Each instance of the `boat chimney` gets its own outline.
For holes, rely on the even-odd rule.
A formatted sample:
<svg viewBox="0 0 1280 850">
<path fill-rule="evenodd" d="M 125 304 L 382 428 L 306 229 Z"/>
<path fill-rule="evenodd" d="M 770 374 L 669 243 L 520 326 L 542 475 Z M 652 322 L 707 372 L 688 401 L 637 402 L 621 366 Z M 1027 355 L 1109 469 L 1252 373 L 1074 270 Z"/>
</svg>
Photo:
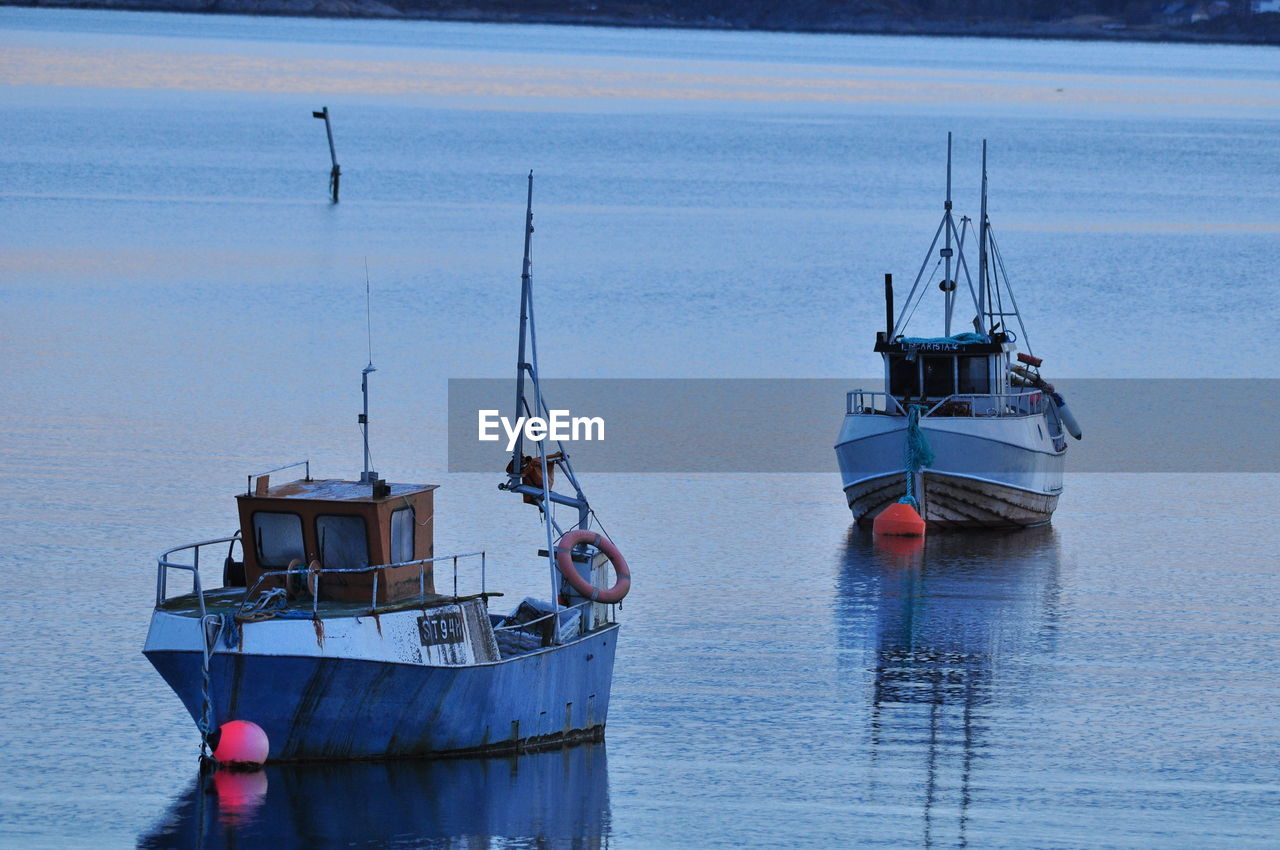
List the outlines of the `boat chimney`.
<svg viewBox="0 0 1280 850">
<path fill-rule="evenodd" d="M 894 329 L 894 312 L 893 295 L 892 276 L 889 272 L 884 275 L 885 293 L 886 321 L 886 342 L 891 342 Z"/>
</svg>

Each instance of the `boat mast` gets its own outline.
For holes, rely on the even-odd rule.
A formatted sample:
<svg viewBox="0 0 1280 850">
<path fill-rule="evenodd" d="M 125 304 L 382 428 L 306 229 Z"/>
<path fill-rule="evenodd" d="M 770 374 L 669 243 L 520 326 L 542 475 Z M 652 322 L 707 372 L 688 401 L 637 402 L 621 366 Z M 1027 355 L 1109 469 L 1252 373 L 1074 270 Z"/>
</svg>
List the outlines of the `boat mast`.
<svg viewBox="0 0 1280 850">
<path fill-rule="evenodd" d="M 944 336 L 951 337 L 951 331 L 955 284 L 952 275 L 952 234 L 954 227 L 952 220 L 952 134 L 948 131 L 947 146 L 946 195 L 944 206 L 944 214 L 946 218 L 944 247 L 942 253 L 945 263 L 943 286 L 945 303 Z"/>
<path fill-rule="evenodd" d="M 939 286 L 944 294 L 946 335 L 950 337 L 953 316 L 957 283 L 952 274 L 963 272 L 976 309 L 981 316 L 982 311 L 975 293 L 973 281 L 963 254 L 963 240 L 957 230 L 953 216 L 952 187 L 952 134 L 948 133 L 947 151 L 946 194 L 944 202 L 944 213 L 918 272 L 889 334 L 889 341 L 903 333 L 926 291 L 921 285 L 939 241 L 945 235 L 944 245 L 939 250 L 939 259 L 933 267 L 935 273 L 940 265 L 945 264 L 944 276 Z"/>
<path fill-rule="evenodd" d="M 519 332 L 517 363 L 515 410 L 516 417 L 528 415 L 529 411 L 525 399 L 525 373 L 532 367 L 525 361 L 526 341 L 528 335 L 530 302 L 531 298 L 531 242 L 533 231 L 532 197 L 533 171 L 528 173 L 527 203 L 523 254 Z M 519 485 L 522 472 L 523 448 L 523 428 L 517 432 L 508 484 Z"/>
<path fill-rule="evenodd" d="M 983 139 L 982 148 L 981 196 L 979 230 L 979 315 L 976 319 L 978 333 L 989 333 L 991 322 L 988 315 L 991 309 L 988 273 L 988 251 L 987 176 L 987 140 Z"/>
<path fill-rule="evenodd" d="M 531 253 L 533 228 L 532 198 L 533 172 L 529 171 L 528 179 L 521 292 L 521 311 L 517 381 L 516 416 L 531 415 L 545 418 L 546 414 L 539 384 L 537 361 L 536 330 L 532 299 Z M 519 434 L 514 448 L 511 470 L 515 481 L 536 498 L 543 515 L 550 574 L 552 604 L 555 611 L 560 610 L 557 600 L 559 588 L 554 543 L 553 519 L 551 509 L 553 503 L 545 440 L 536 441 L 542 484 L 541 489 L 523 484 L 523 435 Z M 524 395 L 526 370 L 530 377 L 534 399 L 532 412 Z M 527 340 L 529 359 L 525 362 Z"/>
<path fill-rule="evenodd" d="M 501 488 L 533 498 L 542 513 L 545 524 L 553 606 L 558 610 L 559 579 L 554 542 L 563 532 L 552 513 L 553 505 L 558 504 L 577 509 L 577 528 L 586 529 L 590 516 L 590 508 L 573 471 L 564 445 L 557 440 L 558 458 L 548 459 L 547 440 L 536 441 L 537 460 L 541 477 L 541 487 L 525 483 L 523 444 L 523 428 L 517 434 L 507 481 Z M 521 291 L 521 301 L 516 390 L 516 416 L 535 416 L 547 420 L 548 409 L 540 389 L 536 336 L 536 324 L 532 288 L 532 235 L 534 231 L 532 207 L 533 171 L 529 172 L 528 181 Z M 574 489 L 574 495 L 570 496 L 552 491 L 551 483 L 553 460 Z M 529 403 L 526 389 L 531 391 L 533 404 Z"/>
</svg>

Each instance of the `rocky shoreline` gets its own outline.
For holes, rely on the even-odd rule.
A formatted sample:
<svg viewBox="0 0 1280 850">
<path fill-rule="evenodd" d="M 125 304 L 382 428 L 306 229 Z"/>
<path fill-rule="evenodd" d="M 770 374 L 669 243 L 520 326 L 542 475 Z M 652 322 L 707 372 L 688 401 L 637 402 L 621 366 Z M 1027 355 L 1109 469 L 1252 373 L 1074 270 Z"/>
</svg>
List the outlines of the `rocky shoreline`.
<svg viewBox="0 0 1280 850">
<path fill-rule="evenodd" d="M 1048 20 L 1035 20 L 1025 17 L 923 15 L 900 11 L 906 3 L 890 8 L 887 3 L 867 2 L 795 3 L 760 7 L 753 3 L 697 2 L 627 2 L 623 0 L 528 0 L 472 0 L 463 3 L 456 0 L 0 0 L 0 5 L 48 8 L 75 8 L 222 14 L 557 24 L 629 27 L 1018 38 L 1259 44 L 1280 44 L 1280 13 L 1252 14 L 1238 13 L 1197 20 L 1124 20 L 1113 15 L 1079 14 Z M 1169 6 L 1198 7 L 1189 3 Z"/>
</svg>

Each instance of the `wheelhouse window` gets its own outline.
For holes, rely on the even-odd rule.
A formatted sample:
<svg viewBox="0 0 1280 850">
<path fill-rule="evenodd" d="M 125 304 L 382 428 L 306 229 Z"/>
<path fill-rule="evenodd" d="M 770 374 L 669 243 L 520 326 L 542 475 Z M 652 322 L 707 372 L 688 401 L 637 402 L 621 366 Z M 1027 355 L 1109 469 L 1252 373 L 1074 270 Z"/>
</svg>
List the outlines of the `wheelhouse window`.
<svg viewBox="0 0 1280 850">
<path fill-rule="evenodd" d="M 923 360 L 924 396 L 931 398 L 942 398 L 950 395 L 955 392 L 955 380 L 954 376 L 955 362 L 954 357 L 925 357 Z"/>
<path fill-rule="evenodd" d="M 327 515 L 318 517 L 316 521 L 316 529 L 322 567 L 326 569 L 351 569 L 369 566 L 369 553 L 366 523 L 363 517 Z"/>
<path fill-rule="evenodd" d="M 394 511 L 391 516 L 391 563 L 403 563 L 414 560 L 414 536 L 415 524 L 414 512 L 410 507 Z"/>
<path fill-rule="evenodd" d="M 890 394 L 900 397 L 914 397 L 919 395 L 919 378 L 918 361 L 908 361 L 904 356 L 890 356 L 889 361 Z"/>
<path fill-rule="evenodd" d="M 304 561 L 304 544 L 301 518 L 297 514 L 270 512 L 254 512 L 253 517 L 253 529 L 258 563 L 261 568 L 285 568 L 294 560 Z"/>
<path fill-rule="evenodd" d="M 991 392 L 990 385 L 990 376 L 988 368 L 989 358 L 980 356 L 962 356 L 958 358 L 959 386 L 959 392 L 966 394 L 987 394 Z"/>
</svg>

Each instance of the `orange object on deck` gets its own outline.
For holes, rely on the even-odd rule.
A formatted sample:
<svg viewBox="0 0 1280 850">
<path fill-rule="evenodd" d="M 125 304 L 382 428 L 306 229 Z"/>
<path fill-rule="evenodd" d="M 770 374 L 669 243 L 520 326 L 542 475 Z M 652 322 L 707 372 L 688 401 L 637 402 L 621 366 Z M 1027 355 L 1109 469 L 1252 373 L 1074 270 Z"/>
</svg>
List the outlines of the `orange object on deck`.
<svg viewBox="0 0 1280 850">
<path fill-rule="evenodd" d="M 879 535 L 886 535 L 924 537 L 925 532 L 925 522 L 911 505 L 904 503 L 893 503 L 888 506 L 879 514 L 875 518 L 873 524 L 873 533 Z"/>
</svg>

